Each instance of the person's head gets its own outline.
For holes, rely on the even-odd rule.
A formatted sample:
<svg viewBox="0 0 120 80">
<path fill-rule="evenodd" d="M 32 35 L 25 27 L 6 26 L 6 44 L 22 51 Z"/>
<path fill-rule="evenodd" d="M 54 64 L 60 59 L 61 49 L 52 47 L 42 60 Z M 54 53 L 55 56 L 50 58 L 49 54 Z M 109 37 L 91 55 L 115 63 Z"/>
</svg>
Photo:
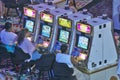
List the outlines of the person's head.
<svg viewBox="0 0 120 80">
<path fill-rule="evenodd" d="M 5 25 L 5 30 L 10 32 L 11 30 L 12 32 L 12 23 L 8 22 L 6 22 Z"/>
<path fill-rule="evenodd" d="M 25 28 L 21 30 L 18 34 L 18 41 L 17 39 L 18 44 L 21 44 L 23 42 L 24 38 L 29 36 L 30 34 L 28 29 Z"/>
<path fill-rule="evenodd" d="M 67 53 L 68 46 L 66 44 L 62 44 L 60 49 L 61 49 L 62 54 L 63 53 Z"/>
</svg>

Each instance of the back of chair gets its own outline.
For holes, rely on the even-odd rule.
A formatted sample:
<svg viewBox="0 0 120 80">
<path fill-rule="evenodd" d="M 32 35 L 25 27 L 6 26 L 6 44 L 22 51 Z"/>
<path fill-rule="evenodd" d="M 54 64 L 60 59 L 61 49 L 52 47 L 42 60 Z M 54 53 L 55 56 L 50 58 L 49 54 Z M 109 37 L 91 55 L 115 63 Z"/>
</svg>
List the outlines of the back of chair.
<svg viewBox="0 0 120 80">
<path fill-rule="evenodd" d="M 16 46 L 15 49 L 15 51 L 14 51 L 16 62 L 18 60 L 19 61 L 23 61 L 30 58 L 30 55 L 28 53 L 24 53 L 22 49 Z"/>
<path fill-rule="evenodd" d="M 2 45 L 4 44 L 0 44 L 0 54 L 7 53 L 7 49 Z"/>
<path fill-rule="evenodd" d="M 73 69 L 68 67 L 68 65 L 64 63 L 59 63 L 55 62 L 53 66 L 53 71 L 55 76 L 62 77 L 67 77 L 72 76 L 73 72 Z"/>
<path fill-rule="evenodd" d="M 44 70 L 43 71 L 51 69 L 55 60 L 55 54 L 43 54 L 40 59 L 36 61 L 36 68 L 40 70 Z"/>
<path fill-rule="evenodd" d="M 7 49 L 6 49 L 4 44 L 0 43 L 0 58 L 10 58 L 12 54 L 13 53 L 8 52 Z"/>
</svg>

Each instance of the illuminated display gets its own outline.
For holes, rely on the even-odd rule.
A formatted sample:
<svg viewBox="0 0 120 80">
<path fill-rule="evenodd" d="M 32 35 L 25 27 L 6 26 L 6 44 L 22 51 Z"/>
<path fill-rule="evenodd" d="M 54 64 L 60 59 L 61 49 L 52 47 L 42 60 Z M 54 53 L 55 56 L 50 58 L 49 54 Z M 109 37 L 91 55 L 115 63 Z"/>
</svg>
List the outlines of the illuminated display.
<svg viewBox="0 0 120 80">
<path fill-rule="evenodd" d="M 26 20 L 25 24 L 25 28 L 26 28 L 31 32 L 33 32 L 34 26 L 34 21 L 28 20 Z"/>
<path fill-rule="evenodd" d="M 87 54 L 83 53 L 80 53 L 78 57 L 77 56 L 77 60 L 85 60 L 87 58 Z"/>
<path fill-rule="evenodd" d="M 25 7 L 24 10 L 24 15 L 30 17 L 35 18 L 36 16 L 36 10 L 35 10 L 28 8 Z"/>
<path fill-rule="evenodd" d="M 91 32 L 91 26 L 89 25 L 84 24 L 80 23 L 77 23 L 77 30 L 81 32 L 90 34 Z"/>
<path fill-rule="evenodd" d="M 43 43 L 43 47 L 48 47 L 49 46 L 49 42 L 48 41 L 44 41 Z"/>
<path fill-rule="evenodd" d="M 51 33 L 51 27 L 47 25 L 42 25 L 42 34 L 40 35 L 42 35 L 49 38 Z"/>
<path fill-rule="evenodd" d="M 46 22 L 53 23 L 53 15 L 45 13 L 41 13 L 40 16 L 41 20 L 45 21 Z"/>
<path fill-rule="evenodd" d="M 72 21 L 68 19 L 62 18 L 58 18 L 58 24 L 63 27 L 70 28 L 72 27 Z"/>
<path fill-rule="evenodd" d="M 84 48 L 82 49 L 87 49 L 88 48 L 89 38 L 84 36 L 78 36 L 78 37 L 77 47 Z"/>
<path fill-rule="evenodd" d="M 59 41 L 66 43 L 68 43 L 70 32 L 64 30 L 60 30 Z"/>
</svg>

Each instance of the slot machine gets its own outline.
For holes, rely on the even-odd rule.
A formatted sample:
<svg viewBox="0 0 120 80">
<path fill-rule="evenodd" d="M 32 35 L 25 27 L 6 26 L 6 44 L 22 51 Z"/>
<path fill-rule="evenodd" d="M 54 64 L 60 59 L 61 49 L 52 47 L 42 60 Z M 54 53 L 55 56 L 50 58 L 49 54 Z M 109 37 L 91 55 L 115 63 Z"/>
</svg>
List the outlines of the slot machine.
<svg viewBox="0 0 120 80">
<path fill-rule="evenodd" d="M 36 43 L 37 41 L 38 46 L 46 48 L 48 48 L 49 51 L 50 49 L 50 48 L 52 45 L 54 36 L 56 36 L 56 32 L 57 26 L 56 25 L 58 16 L 62 15 L 66 13 L 66 14 L 69 13 L 67 14 L 72 14 L 72 11 L 67 10 L 59 8 L 58 8 L 51 10 L 47 10 L 40 13 L 40 20 L 39 24 L 40 22 L 39 29 L 38 28 L 39 32 L 37 34 L 37 38 Z"/>
<path fill-rule="evenodd" d="M 80 11 L 76 13 L 69 15 L 68 14 L 68 18 L 72 20 L 72 25 L 74 28 L 74 30 L 72 30 L 72 42 L 71 40 L 70 47 L 69 54 L 74 55 L 74 56 L 78 54 L 74 53 L 76 50 L 76 48 L 72 48 L 75 46 L 74 41 L 75 43 L 76 31 L 76 27 L 75 27 L 77 22 L 82 21 L 88 20 L 92 18 L 92 14 L 91 14 L 86 10 L 82 10 L 84 11 Z"/>
<path fill-rule="evenodd" d="M 31 33 L 34 33 L 35 25 L 36 18 L 37 14 L 37 10 L 31 7 L 24 7 L 24 15 L 23 28 L 27 28 Z"/>
<path fill-rule="evenodd" d="M 70 45 L 69 45 L 71 41 L 72 33 L 73 28 L 72 25 L 72 21 L 73 20 L 69 19 L 66 15 L 64 16 L 65 15 L 58 17 L 58 23 L 57 27 L 58 27 L 55 40 L 54 45 L 52 50 L 54 51 L 52 52 L 60 52 L 60 48 L 62 44 L 67 44 L 69 48 Z M 69 50 L 69 49 L 68 48 L 68 50 Z"/>
<path fill-rule="evenodd" d="M 73 56 L 77 56 L 76 59 L 77 60 L 79 64 L 77 66 L 78 69 L 84 73 L 82 75 L 86 74 L 90 78 L 87 80 L 111 80 L 109 79 L 113 76 L 116 76 L 116 69 L 117 57 L 117 53 L 116 46 L 114 41 L 113 30 L 112 22 L 108 17 L 104 16 L 100 16 L 95 18 L 90 19 L 85 22 L 84 21 L 80 21 L 76 23 L 76 38 L 74 42 L 74 47 Z M 85 77 L 84 79 L 81 80 L 85 80 Z M 105 73 L 108 72 L 107 74 Z M 100 77 L 101 76 L 103 77 Z"/>
<path fill-rule="evenodd" d="M 27 28 L 32 34 L 33 35 L 34 35 L 32 40 L 34 41 L 35 37 L 34 37 L 37 30 L 38 23 L 37 22 L 39 21 L 39 17 L 38 19 L 39 15 L 38 14 L 43 11 L 47 9 L 55 9 L 55 7 L 53 6 L 47 6 L 45 3 L 45 6 L 41 5 L 37 6 L 38 5 L 29 5 L 29 7 L 24 7 L 24 28 Z"/>
<path fill-rule="evenodd" d="M 40 18 L 39 14 L 43 11 L 47 9 L 50 10 L 56 9 L 55 8 L 55 6 L 53 4 L 41 3 L 40 4 L 34 5 L 29 5 L 29 7 L 31 7 L 37 10 L 37 12 L 38 10 L 36 19 L 35 24 L 35 30 L 33 31 L 35 31 L 34 35 L 33 42 L 36 43 L 36 33 L 38 33 L 39 29 L 38 30 L 40 23 L 39 24 Z"/>
</svg>

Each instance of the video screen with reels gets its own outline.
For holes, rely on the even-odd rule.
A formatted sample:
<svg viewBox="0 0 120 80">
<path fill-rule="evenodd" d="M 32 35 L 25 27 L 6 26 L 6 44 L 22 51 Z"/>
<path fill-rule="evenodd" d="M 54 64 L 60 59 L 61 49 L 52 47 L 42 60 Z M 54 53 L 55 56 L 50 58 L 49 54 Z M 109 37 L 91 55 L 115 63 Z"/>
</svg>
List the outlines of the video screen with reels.
<svg viewBox="0 0 120 80">
<path fill-rule="evenodd" d="M 70 32 L 66 30 L 59 30 L 59 35 L 58 39 L 60 42 L 67 43 L 69 42 L 70 34 Z"/>
<path fill-rule="evenodd" d="M 49 38 L 51 37 L 51 30 L 52 32 L 51 26 L 43 24 L 41 24 L 41 28 L 40 33 L 41 35 L 46 37 Z"/>
<path fill-rule="evenodd" d="M 77 35 L 76 40 L 77 38 L 76 45 L 78 47 L 84 49 L 88 49 L 89 43 L 89 38 L 85 36 L 79 35 Z"/>
<path fill-rule="evenodd" d="M 25 20 L 25 24 L 24 28 L 27 28 L 30 32 L 34 32 L 34 23 L 36 23 L 32 20 L 27 19 Z"/>
</svg>

